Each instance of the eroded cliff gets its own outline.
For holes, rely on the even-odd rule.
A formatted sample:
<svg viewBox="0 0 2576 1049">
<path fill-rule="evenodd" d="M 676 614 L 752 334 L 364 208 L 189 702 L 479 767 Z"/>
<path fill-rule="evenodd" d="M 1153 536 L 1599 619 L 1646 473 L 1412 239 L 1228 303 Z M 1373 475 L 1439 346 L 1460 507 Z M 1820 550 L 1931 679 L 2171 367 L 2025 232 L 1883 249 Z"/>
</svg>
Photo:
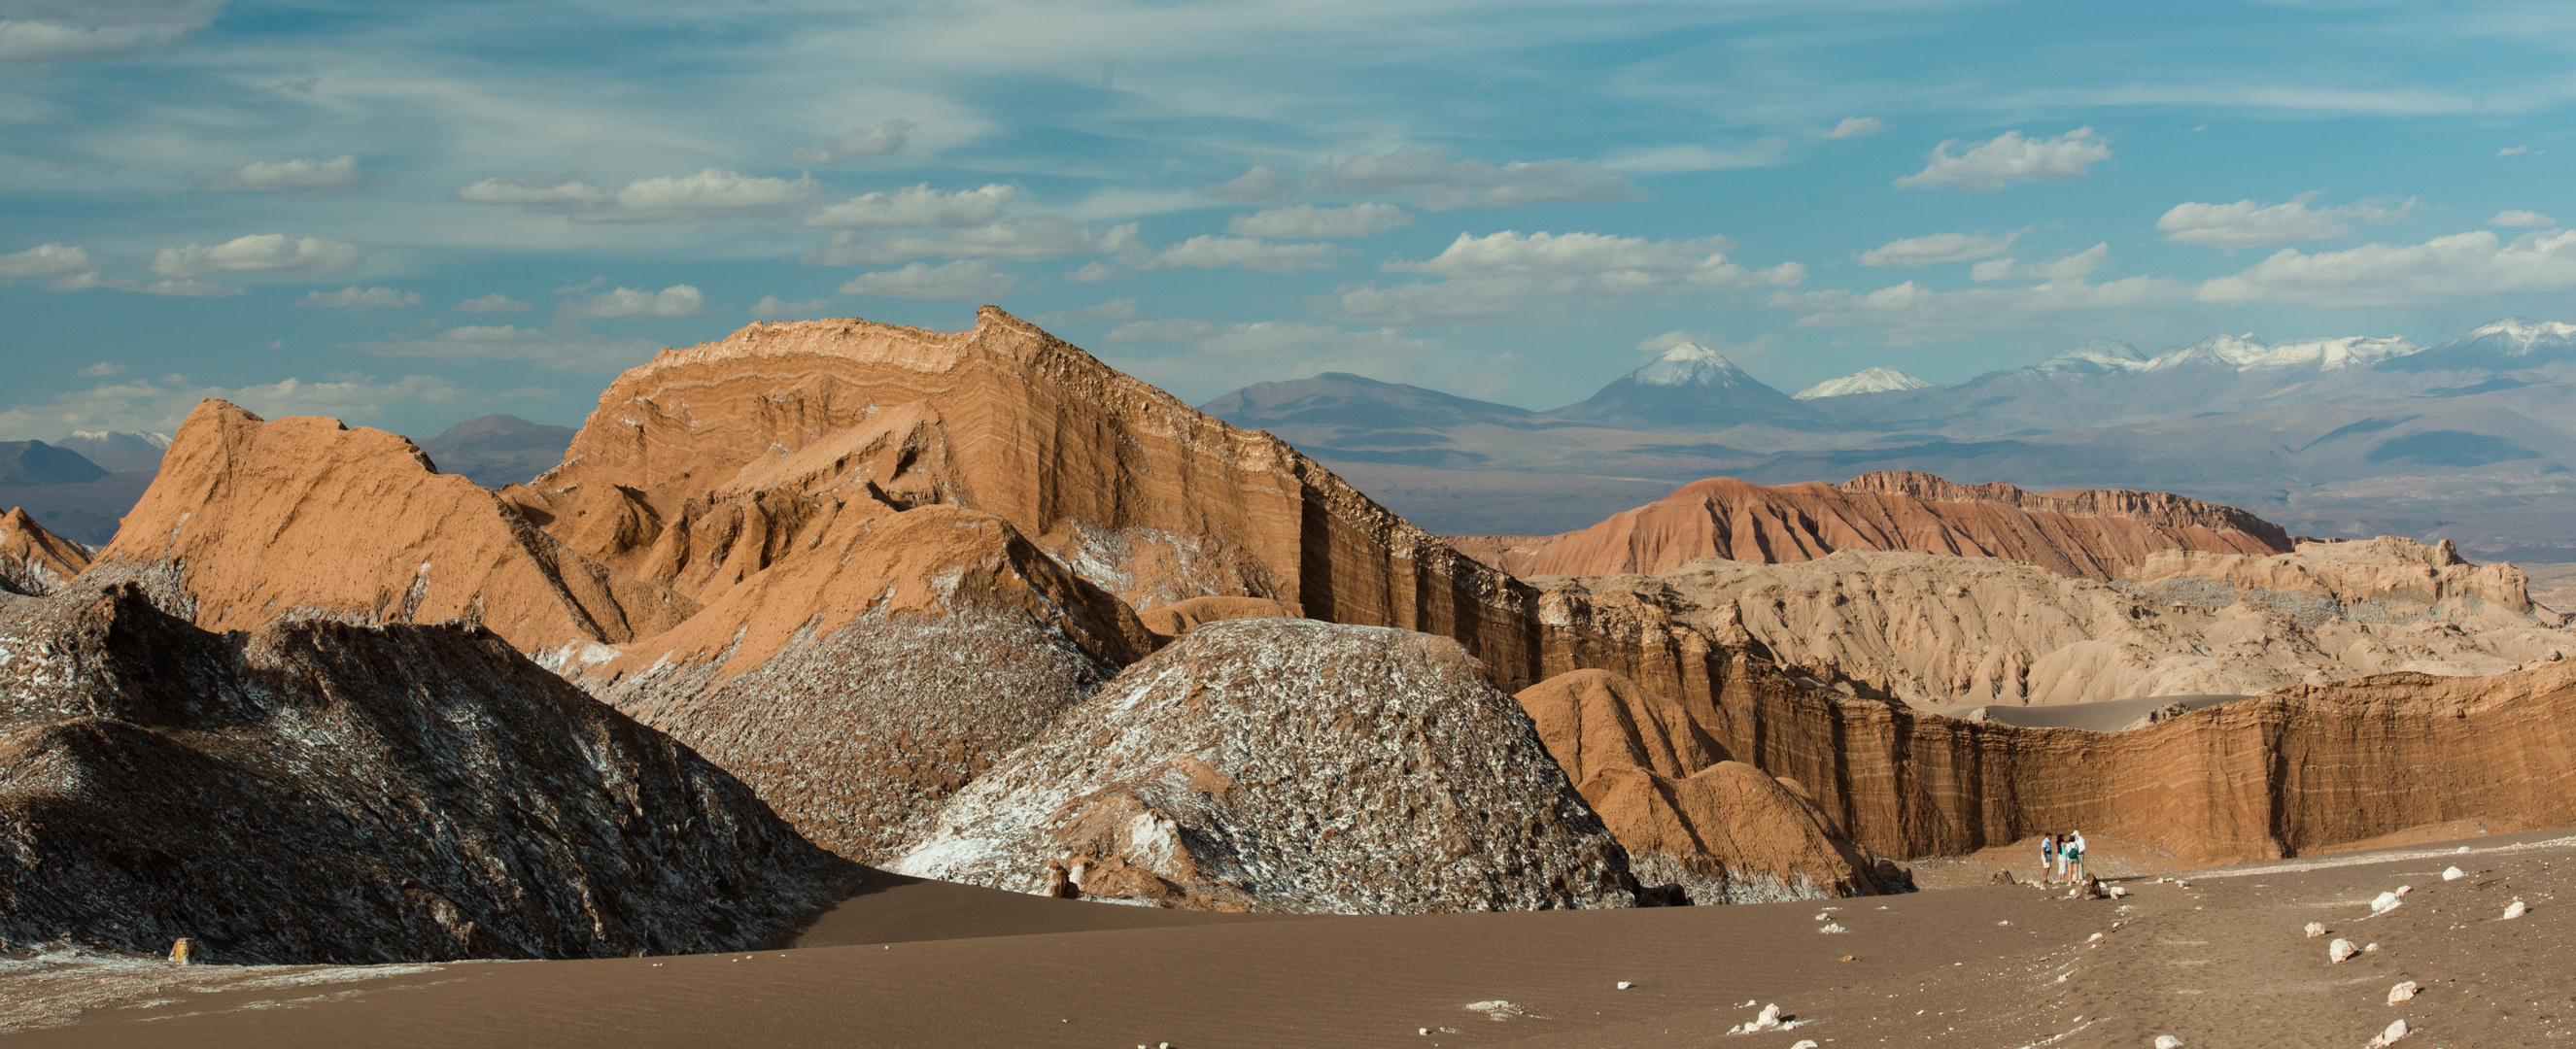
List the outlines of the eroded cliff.
<svg viewBox="0 0 2576 1049">
<path fill-rule="evenodd" d="M 40 597 L 62 587 L 89 565 L 93 552 L 86 547 L 51 534 L 18 507 L 0 516 L 0 592 Z"/>
</svg>

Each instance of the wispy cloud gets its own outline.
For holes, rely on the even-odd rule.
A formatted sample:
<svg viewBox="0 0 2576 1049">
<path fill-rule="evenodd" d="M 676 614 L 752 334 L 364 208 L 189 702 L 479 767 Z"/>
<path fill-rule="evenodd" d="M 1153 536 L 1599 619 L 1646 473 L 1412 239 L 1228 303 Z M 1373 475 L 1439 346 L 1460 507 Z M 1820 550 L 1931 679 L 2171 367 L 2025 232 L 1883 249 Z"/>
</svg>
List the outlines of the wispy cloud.
<svg viewBox="0 0 2576 1049">
<path fill-rule="evenodd" d="M 2271 246 L 2349 236 L 2354 221 L 2388 224 L 2410 215 L 2416 202 L 2411 199 L 2391 209 L 2365 204 L 2317 208 L 2307 206 L 2322 193 L 2314 190 L 2283 204 L 2266 206 L 2249 199 L 2227 204 L 2187 203 L 2177 205 L 2161 216 L 2156 227 L 2169 241 L 2231 249 Z"/>
<path fill-rule="evenodd" d="M 193 244 L 159 250 L 150 266 L 155 273 L 176 277 L 195 277 L 223 271 L 273 271 L 314 274 L 336 273 L 355 266 L 365 256 L 363 251 L 353 244 L 312 237 L 292 238 L 279 234 L 246 235 L 211 247 Z"/>
<path fill-rule="evenodd" d="M 1973 191 L 1999 190 L 2017 181 L 2068 181 L 2083 178 L 2092 166 L 2113 156 L 2106 140 L 2096 135 L 2091 127 L 2081 127 L 2052 139 L 2031 139 L 2014 130 L 1954 154 L 1958 140 L 1946 140 L 1929 153 L 1925 170 L 1894 180 L 1898 188 L 1947 187 Z"/>
<path fill-rule="evenodd" d="M 423 300 L 419 293 L 386 287 L 362 288 L 351 286 L 334 292 L 311 291 L 293 304 L 300 307 L 345 308 L 399 308 L 419 305 Z"/>
<path fill-rule="evenodd" d="M 344 155 L 328 160 L 296 159 L 278 162 L 255 162 L 244 166 L 225 176 L 209 181 L 204 188 L 210 192 L 346 192 L 363 188 L 364 184 L 357 158 L 353 155 Z"/>
</svg>

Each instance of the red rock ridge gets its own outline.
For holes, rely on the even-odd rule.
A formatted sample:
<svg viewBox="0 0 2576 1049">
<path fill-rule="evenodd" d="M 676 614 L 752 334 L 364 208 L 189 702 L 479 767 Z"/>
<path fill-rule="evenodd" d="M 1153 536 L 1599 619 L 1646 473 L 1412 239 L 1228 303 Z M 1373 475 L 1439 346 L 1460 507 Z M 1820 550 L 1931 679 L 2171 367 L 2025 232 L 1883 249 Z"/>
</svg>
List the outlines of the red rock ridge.
<svg viewBox="0 0 2576 1049">
<path fill-rule="evenodd" d="M 1520 577 L 1663 572 L 1707 556 L 1759 562 L 1805 561 L 1844 549 L 1917 551 L 2021 560 L 2070 576 L 2107 580 L 2118 577 L 2156 551 L 2185 550 L 2261 555 L 2290 552 L 2292 545 L 2283 529 L 2238 509 L 2168 494 L 2118 490 L 2077 490 L 2032 494 L 2008 484 L 1959 485 L 1917 471 L 1864 474 L 1841 485 L 1805 483 L 1767 487 L 1731 478 L 1713 478 L 1686 485 L 1661 501 L 1620 513 L 1588 529 L 1544 537 L 1450 537 L 1458 550 Z"/>
<path fill-rule="evenodd" d="M 614 382 L 556 470 L 503 494 L 572 548 L 618 571 L 711 602 L 755 573 L 807 550 L 838 508 L 863 499 L 898 507 L 949 504 L 998 516 L 1079 574 L 1135 607 L 1158 607 L 1204 596 L 1265 598 L 1332 622 L 1410 628 L 1456 638 L 1512 686 L 1527 684 L 1528 635 L 1518 622 L 1526 591 L 1374 503 L 1276 437 L 1227 425 L 994 307 L 983 307 L 975 328 L 950 334 L 849 319 L 751 325 L 718 342 L 667 351 Z"/>
<path fill-rule="evenodd" d="M 182 572 L 198 625 L 212 630 L 254 630 L 285 614 L 315 614 L 366 622 L 426 622 L 459 617 L 480 622 L 525 652 L 575 642 L 622 642 L 668 630 L 699 609 L 697 602 L 659 586 L 619 576 L 536 529 L 509 505 L 465 478 L 438 474 L 426 456 L 402 436 L 316 417 L 284 418 L 271 422 L 227 402 L 208 399 L 189 415 L 168 449 L 157 477 L 97 560 L 99 567 L 169 565 Z"/>
<path fill-rule="evenodd" d="M 0 591 L 41 597 L 61 587 L 89 565 L 93 552 L 82 545 L 51 534 L 18 507 L 0 516 Z"/>
</svg>

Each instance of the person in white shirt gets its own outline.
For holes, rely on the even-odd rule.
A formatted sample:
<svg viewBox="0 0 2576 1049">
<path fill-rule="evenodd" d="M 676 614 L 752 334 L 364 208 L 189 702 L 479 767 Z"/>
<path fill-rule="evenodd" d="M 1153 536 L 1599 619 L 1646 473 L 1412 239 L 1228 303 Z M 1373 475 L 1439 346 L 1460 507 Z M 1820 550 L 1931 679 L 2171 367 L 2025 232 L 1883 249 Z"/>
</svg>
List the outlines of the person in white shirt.
<svg viewBox="0 0 2576 1049">
<path fill-rule="evenodd" d="M 2080 830 L 2073 833 L 2068 841 L 2066 850 L 2077 873 L 2076 880 L 2081 883 L 2089 878 L 2089 868 L 2086 864 L 2086 842 Z"/>
</svg>

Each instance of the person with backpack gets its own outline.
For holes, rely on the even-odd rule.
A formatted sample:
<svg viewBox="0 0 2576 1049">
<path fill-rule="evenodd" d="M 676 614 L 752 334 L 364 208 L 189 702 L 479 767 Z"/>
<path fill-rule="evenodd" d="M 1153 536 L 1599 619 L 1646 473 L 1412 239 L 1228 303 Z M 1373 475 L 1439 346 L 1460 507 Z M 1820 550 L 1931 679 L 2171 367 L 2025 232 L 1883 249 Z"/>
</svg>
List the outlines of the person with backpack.
<svg viewBox="0 0 2576 1049">
<path fill-rule="evenodd" d="M 2077 880 L 2081 882 L 2089 879 L 2089 868 L 2085 860 L 2086 844 L 2085 839 L 2079 830 L 2069 835 L 2066 840 L 2065 849 L 2070 863 L 2077 872 Z"/>
<path fill-rule="evenodd" d="M 2040 842 L 2042 861 L 2039 880 L 2043 884 L 2053 884 L 2054 880 L 2051 873 L 2052 865 L 2056 859 L 2056 842 L 2053 834 L 2043 833 Z"/>
</svg>

